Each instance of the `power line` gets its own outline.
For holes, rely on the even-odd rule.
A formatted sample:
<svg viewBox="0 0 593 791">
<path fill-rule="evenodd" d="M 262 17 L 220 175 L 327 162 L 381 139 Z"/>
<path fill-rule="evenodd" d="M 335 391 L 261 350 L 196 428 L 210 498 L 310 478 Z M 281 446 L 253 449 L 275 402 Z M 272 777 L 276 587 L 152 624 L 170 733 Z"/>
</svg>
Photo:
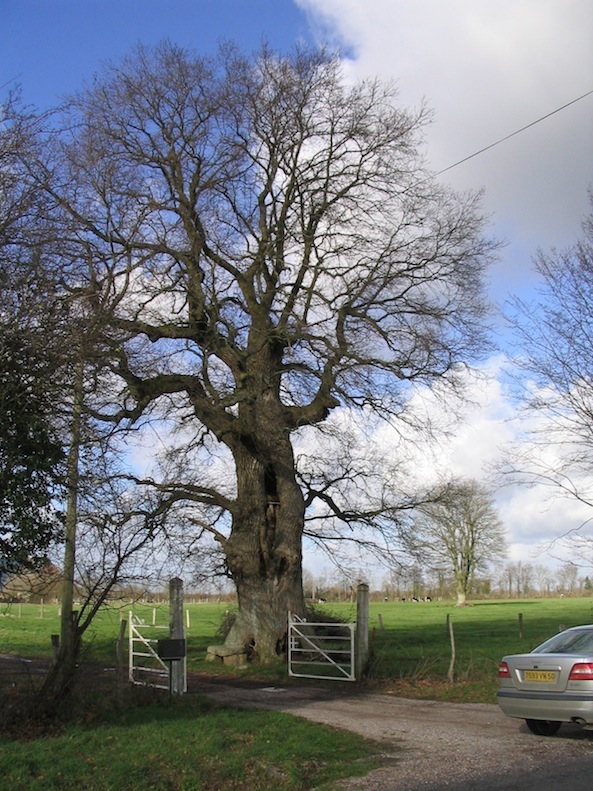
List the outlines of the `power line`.
<svg viewBox="0 0 593 791">
<path fill-rule="evenodd" d="M 2 84 L 0 86 L 0 90 L 4 89 L 7 86 L 12 82 L 16 81 L 17 80 L 22 76 L 23 72 L 18 73 L 16 76 L 11 78 Z"/>
<path fill-rule="evenodd" d="M 471 154 L 461 159 L 447 167 L 435 174 L 438 176 L 456 167 L 504 142 L 560 112 L 572 105 L 593 94 L 593 90 L 591 90 L 537 119 L 509 134 Z"/>
</svg>

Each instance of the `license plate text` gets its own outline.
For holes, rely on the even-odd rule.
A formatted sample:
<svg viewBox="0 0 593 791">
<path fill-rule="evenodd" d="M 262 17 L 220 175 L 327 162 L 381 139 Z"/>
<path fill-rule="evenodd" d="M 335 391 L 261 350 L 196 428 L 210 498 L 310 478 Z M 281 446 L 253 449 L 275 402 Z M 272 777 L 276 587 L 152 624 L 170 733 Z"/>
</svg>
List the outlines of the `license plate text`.
<svg viewBox="0 0 593 791">
<path fill-rule="evenodd" d="M 556 671 L 551 671 L 527 670 L 524 673 L 524 681 L 529 682 L 535 682 L 554 683 L 556 680 Z"/>
</svg>

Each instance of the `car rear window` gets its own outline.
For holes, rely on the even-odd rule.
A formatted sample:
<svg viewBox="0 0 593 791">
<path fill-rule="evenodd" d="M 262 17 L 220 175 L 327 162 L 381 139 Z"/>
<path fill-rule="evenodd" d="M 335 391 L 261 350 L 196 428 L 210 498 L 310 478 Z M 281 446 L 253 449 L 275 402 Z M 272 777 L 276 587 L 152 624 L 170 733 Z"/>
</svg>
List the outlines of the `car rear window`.
<svg viewBox="0 0 593 791">
<path fill-rule="evenodd" d="M 532 651 L 532 653 L 589 653 L 593 652 L 593 629 L 579 630 L 562 632 L 549 639 Z"/>
</svg>

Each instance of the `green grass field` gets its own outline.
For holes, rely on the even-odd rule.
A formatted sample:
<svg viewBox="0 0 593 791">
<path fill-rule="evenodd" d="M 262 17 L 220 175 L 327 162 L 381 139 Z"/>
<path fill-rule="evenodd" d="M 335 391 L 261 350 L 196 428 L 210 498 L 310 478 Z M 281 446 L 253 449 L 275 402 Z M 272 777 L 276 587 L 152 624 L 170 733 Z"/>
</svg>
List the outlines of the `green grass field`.
<svg viewBox="0 0 593 791">
<path fill-rule="evenodd" d="M 528 652 L 562 628 L 593 622 L 593 600 L 586 598 L 569 598 L 508 601 L 489 600 L 475 602 L 470 607 L 458 608 L 451 603 L 441 602 L 417 603 L 407 602 L 371 604 L 370 623 L 374 633 L 374 653 L 373 676 L 391 684 L 403 694 L 454 701 L 494 702 L 498 683 L 497 674 L 499 661 L 504 654 Z M 454 668 L 455 683 L 452 687 L 446 681 L 451 659 L 451 644 L 447 616 L 453 625 L 456 656 Z M 522 638 L 520 634 L 520 615 L 522 623 Z"/>
<path fill-rule="evenodd" d="M 371 646 L 373 655 L 372 680 L 408 685 L 408 694 L 414 694 L 414 683 L 420 694 L 426 694 L 428 681 L 436 682 L 432 694 L 454 700 L 461 694 L 476 695 L 476 700 L 493 700 L 498 662 L 503 654 L 528 651 L 561 628 L 593 621 L 593 598 L 561 599 L 490 600 L 478 601 L 467 607 L 457 609 L 452 602 L 375 602 L 370 605 Z M 50 656 L 50 634 L 59 632 L 59 610 L 57 605 L 0 605 L 0 653 Z M 251 668 L 241 671 L 229 671 L 205 662 L 206 646 L 222 641 L 217 634 L 226 613 L 233 606 L 223 603 L 198 603 L 186 605 L 188 669 L 261 675 L 272 680 L 282 679 L 287 672 L 284 666 L 264 669 Z M 167 626 L 169 615 L 167 604 L 112 607 L 104 609 L 87 634 L 85 641 L 85 660 L 111 664 L 115 663 L 115 645 L 121 618 L 127 619 L 130 609 L 145 622 L 149 634 L 153 623 Z M 451 646 L 447 617 L 452 622 L 456 649 L 455 673 L 456 689 L 438 687 L 446 679 L 451 657 Z M 342 619 L 355 621 L 355 605 L 328 603 L 322 606 L 325 611 Z M 522 639 L 519 632 L 519 616 L 522 615 Z"/>
<path fill-rule="evenodd" d="M 53 791 L 83 788 L 87 791 L 129 790 L 188 791 L 211 789 L 218 791 L 266 791 L 270 789 L 293 791 L 339 787 L 341 778 L 363 775 L 386 762 L 384 747 L 349 733 L 276 712 L 232 709 L 189 695 L 169 701 L 167 694 L 157 690 L 133 688 L 126 691 L 122 701 L 113 690 L 83 686 L 67 719 L 51 723 L 50 730 L 23 717 L 8 730 L 0 731 L 0 784 L 1 788 Z M 49 657 L 50 635 L 59 632 L 58 606 L 0 606 L 0 653 L 37 657 Z M 221 639 L 215 635 L 225 614 L 226 605 L 205 604 L 189 606 L 189 667 L 194 670 L 204 666 L 206 646 Z M 127 618 L 129 607 L 104 609 L 85 638 L 84 660 L 114 665 L 116 640 L 122 616 Z M 135 614 L 144 620 L 150 634 L 154 618 L 157 624 L 168 625 L 168 607 L 135 606 Z M 0 721 L 14 699 L 13 677 L 0 677 Z M 24 687 L 39 680 L 25 677 L 16 684 Z"/>
</svg>

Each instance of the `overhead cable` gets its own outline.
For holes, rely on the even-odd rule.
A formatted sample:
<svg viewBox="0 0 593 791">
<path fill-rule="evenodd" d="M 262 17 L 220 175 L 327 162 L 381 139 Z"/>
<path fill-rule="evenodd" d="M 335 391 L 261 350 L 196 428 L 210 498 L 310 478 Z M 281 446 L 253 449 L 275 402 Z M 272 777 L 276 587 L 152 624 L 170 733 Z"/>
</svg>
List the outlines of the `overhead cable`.
<svg viewBox="0 0 593 791">
<path fill-rule="evenodd" d="M 560 112 L 572 105 L 593 94 L 593 90 L 591 90 L 537 119 L 509 134 L 486 146 L 468 156 L 461 159 L 436 173 L 437 176 L 442 174 L 456 167 L 504 142 Z"/>
</svg>

